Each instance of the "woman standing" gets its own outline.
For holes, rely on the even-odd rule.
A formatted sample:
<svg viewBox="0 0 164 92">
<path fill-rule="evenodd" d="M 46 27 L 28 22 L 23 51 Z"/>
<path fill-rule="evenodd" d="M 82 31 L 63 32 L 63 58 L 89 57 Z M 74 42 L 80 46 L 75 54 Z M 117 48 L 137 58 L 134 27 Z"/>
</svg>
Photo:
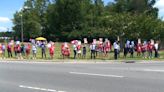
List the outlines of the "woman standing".
<svg viewBox="0 0 164 92">
<path fill-rule="evenodd" d="M 11 43 L 8 43 L 7 47 L 8 57 L 11 58 L 12 58 L 12 48 Z"/>
<path fill-rule="evenodd" d="M 2 44 L 2 58 L 5 59 L 5 52 L 6 48 L 5 44 Z"/>
<path fill-rule="evenodd" d="M 55 46 L 54 45 L 52 42 L 50 49 L 49 47 L 49 51 L 51 59 L 53 59 Z"/>
<path fill-rule="evenodd" d="M 3 51 L 2 50 L 2 46 L 0 42 L 0 59 L 2 59 L 2 55 Z"/>
<path fill-rule="evenodd" d="M 26 58 L 29 59 L 29 58 L 31 47 L 29 43 L 26 45 Z"/>
</svg>

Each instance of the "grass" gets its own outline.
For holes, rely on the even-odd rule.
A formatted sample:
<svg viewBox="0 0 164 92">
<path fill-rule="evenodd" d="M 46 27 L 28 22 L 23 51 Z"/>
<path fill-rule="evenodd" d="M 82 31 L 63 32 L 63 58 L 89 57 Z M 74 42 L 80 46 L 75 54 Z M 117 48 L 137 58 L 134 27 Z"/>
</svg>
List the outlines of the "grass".
<svg viewBox="0 0 164 92">
<path fill-rule="evenodd" d="M 160 58 L 155 58 L 151 59 L 145 58 L 147 59 L 143 58 L 141 57 L 143 56 L 137 56 L 135 52 L 134 57 L 135 58 L 130 58 L 130 54 L 129 53 L 126 59 L 127 60 L 164 60 L 164 51 L 160 51 L 159 54 L 160 52 Z M 61 49 L 60 46 L 61 48 L 61 43 L 55 43 L 55 49 L 54 60 L 57 59 L 62 59 L 61 53 Z M 108 57 L 99 57 L 99 56 L 98 54 L 97 60 L 114 60 L 114 53 L 112 52 L 111 51 L 108 55 Z M 41 54 L 41 50 L 42 49 L 38 48 L 37 53 L 37 59 L 42 59 Z M 87 49 L 87 54 L 85 60 L 89 60 L 90 58 L 90 52 L 88 48 Z M 47 48 L 46 50 L 47 60 L 50 60 L 49 50 Z M 73 59 L 73 53 L 72 46 L 73 45 L 69 44 L 71 50 L 71 54 L 70 59 Z M 121 51 L 120 55 L 119 60 L 125 60 L 125 58 L 123 58 L 123 54 Z M 31 50 L 30 59 L 32 59 L 32 52 Z M 77 58 L 77 60 L 82 60 L 82 58 Z M 7 57 L 7 50 L 5 56 Z M 15 59 L 16 59 L 16 57 L 12 58 Z M 14 52 L 13 55 L 14 57 Z M 153 54 L 154 56 L 154 53 Z"/>
</svg>

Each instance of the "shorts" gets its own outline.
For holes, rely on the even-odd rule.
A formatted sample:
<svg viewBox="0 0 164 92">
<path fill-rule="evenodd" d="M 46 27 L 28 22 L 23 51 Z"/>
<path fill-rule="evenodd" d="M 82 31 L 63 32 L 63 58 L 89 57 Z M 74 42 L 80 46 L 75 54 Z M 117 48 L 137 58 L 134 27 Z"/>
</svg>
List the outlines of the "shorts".
<svg viewBox="0 0 164 92">
<path fill-rule="evenodd" d="M 80 54 L 81 54 L 81 50 L 78 50 L 77 53 Z"/>
<path fill-rule="evenodd" d="M 30 54 L 30 50 L 26 50 L 26 54 L 30 55 L 28 54 Z"/>
<path fill-rule="evenodd" d="M 4 51 L 0 50 L 0 54 L 4 53 L 2 52 Z"/>
<path fill-rule="evenodd" d="M 33 54 L 36 54 L 36 50 L 33 50 Z"/>
</svg>

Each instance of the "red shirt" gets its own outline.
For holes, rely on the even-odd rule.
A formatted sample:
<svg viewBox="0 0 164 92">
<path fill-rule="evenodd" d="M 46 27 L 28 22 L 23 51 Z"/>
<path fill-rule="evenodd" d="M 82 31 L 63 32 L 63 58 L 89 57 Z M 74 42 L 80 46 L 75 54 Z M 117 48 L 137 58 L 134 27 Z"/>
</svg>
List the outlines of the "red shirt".
<svg viewBox="0 0 164 92">
<path fill-rule="evenodd" d="M 50 53 L 54 53 L 54 48 L 56 47 L 52 46 L 51 46 L 49 50 Z"/>
<path fill-rule="evenodd" d="M 138 44 L 137 47 L 137 52 L 141 52 L 142 51 L 142 47 L 141 44 Z"/>
</svg>

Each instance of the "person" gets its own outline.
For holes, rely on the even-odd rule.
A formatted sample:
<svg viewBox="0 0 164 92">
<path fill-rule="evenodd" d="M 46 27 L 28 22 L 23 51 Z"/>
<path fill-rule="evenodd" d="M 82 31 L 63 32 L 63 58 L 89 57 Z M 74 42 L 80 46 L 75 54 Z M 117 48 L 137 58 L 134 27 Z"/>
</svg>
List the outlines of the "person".
<svg viewBox="0 0 164 92">
<path fill-rule="evenodd" d="M 8 57 L 11 58 L 12 58 L 12 48 L 10 47 L 12 47 L 10 43 L 8 43 L 7 47 Z"/>
<path fill-rule="evenodd" d="M 141 56 L 142 48 L 142 44 L 138 43 L 136 48 L 137 50 L 137 56 Z"/>
<path fill-rule="evenodd" d="M 63 58 L 64 60 L 64 53 L 65 47 L 63 43 L 61 46 L 61 55 Z"/>
<path fill-rule="evenodd" d="M 118 41 L 117 44 L 118 44 L 118 48 L 117 52 L 118 56 L 116 57 L 120 57 L 121 48 L 120 43 L 120 41 Z"/>
<path fill-rule="evenodd" d="M 115 41 L 113 45 L 114 47 L 114 59 L 117 60 L 118 58 L 118 54 L 119 48 L 118 41 Z"/>
<path fill-rule="evenodd" d="M 143 58 L 146 58 L 147 44 L 146 41 L 142 44 L 142 49 L 141 47 L 142 51 L 142 54 Z"/>
<path fill-rule="evenodd" d="M 152 58 L 153 48 L 154 47 L 153 44 L 152 45 L 150 41 L 149 41 L 147 46 L 148 54 L 148 58 Z"/>
<path fill-rule="evenodd" d="M 131 41 L 130 44 L 129 53 L 130 51 L 130 57 L 133 58 L 134 50 L 134 41 Z"/>
<path fill-rule="evenodd" d="M 70 51 L 69 47 L 66 47 L 64 51 L 64 55 L 68 58 L 70 58 Z"/>
<path fill-rule="evenodd" d="M 5 44 L 2 44 L 2 58 L 5 59 L 5 52 L 6 48 Z"/>
<path fill-rule="evenodd" d="M 20 44 L 17 44 L 16 47 L 17 51 L 17 55 L 18 57 L 16 58 L 20 59 L 23 59 L 21 53 L 21 48 Z"/>
<path fill-rule="evenodd" d="M 16 58 L 17 56 L 17 46 L 18 45 L 14 44 L 14 52 Z"/>
<path fill-rule="evenodd" d="M 0 42 L 0 60 L 2 57 L 2 52 L 3 54 L 2 48 L 2 44 Z"/>
<path fill-rule="evenodd" d="M 81 56 L 81 45 L 77 45 L 77 50 L 78 58 L 82 57 Z"/>
<path fill-rule="evenodd" d="M 61 52 L 64 60 L 65 57 L 69 58 L 70 57 L 70 53 L 71 53 L 69 48 L 70 48 L 67 42 L 66 42 L 62 44 L 61 47 Z"/>
<path fill-rule="evenodd" d="M 128 53 L 128 49 L 127 44 L 125 44 L 124 51 L 124 58 L 126 58 Z"/>
<path fill-rule="evenodd" d="M 25 56 L 26 49 L 24 43 L 22 43 L 21 46 L 21 55 L 24 56 Z"/>
<path fill-rule="evenodd" d="M 26 54 L 26 58 L 29 59 L 30 51 L 31 51 L 31 47 L 29 43 L 27 44 L 26 45 L 26 49 L 25 50 Z"/>
<path fill-rule="evenodd" d="M 51 59 L 53 59 L 55 46 L 53 45 L 55 44 L 51 44 L 50 49 L 49 47 L 49 51 Z"/>
<path fill-rule="evenodd" d="M 82 58 L 86 58 L 86 50 L 87 52 L 86 47 L 84 44 L 82 52 Z"/>
<path fill-rule="evenodd" d="M 91 54 L 91 59 L 95 59 L 96 57 L 95 53 L 96 55 L 96 44 L 92 43 L 90 46 Z"/>
<path fill-rule="evenodd" d="M 102 58 L 103 54 L 103 42 L 101 41 L 96 42 L 98 43 L 97 46 L 97 50 L 100 58 Z"/>
<path fill-rule="evenodd" d="M 77 46 L 75 42 L 73 45 L 74 58 L 75 59 L 76 59 L 77 51 Z"/>
<path fill-rule="evenodd" d="M 109 40 L 105 42 L 104 45 L 104 53 L 105 55 L 103 56 L 107 57 L 109 52 L 111 51 L 111 44 Z"/>
<path fill-rule="evenodd" d="M 32 46 L 33 58 L 34 59 L 36 59 L 37 47 L 37 45 L 33 43 Z"/>
<path fill-rule="evenodd" d="M 46 59 L 46 46 L 44 42 L 42 42 L 41 45 L 42 59 L 45 57 Z"/>
<path fill-rule="evenodd" d="M 159 56 L 158 49 L 159 51 L 159 45 L 157 41 L 154 45 L 155 54 L 155 58 L 158 58 Z"/>
</svg>

